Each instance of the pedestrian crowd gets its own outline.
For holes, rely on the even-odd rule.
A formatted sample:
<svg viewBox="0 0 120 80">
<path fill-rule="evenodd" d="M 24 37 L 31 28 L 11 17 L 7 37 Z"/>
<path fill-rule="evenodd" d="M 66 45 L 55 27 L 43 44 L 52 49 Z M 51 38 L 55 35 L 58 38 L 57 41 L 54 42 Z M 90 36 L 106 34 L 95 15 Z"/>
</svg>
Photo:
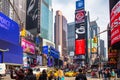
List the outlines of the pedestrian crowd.
<svg viewBox="0 0 120 80">
<path fill-rule="evenodd" d="M 62 69 L 58 69 L 57 72 L 57 76 L 54 76 L 53 71 L 51 71 L 49 77 L 46 70 L 44 69 L 38 78 L 37 77 L 34 73 L 33 75 L 33 69 L 30 68 L 25 70 L 21 69 L 17 70 L 13 69 L 10 70 L 10 75 L 11 79 L 20 80 L 65 80 L 64 75 L 64 73 Z"/>
<path fill-rule="evenodd" d="M 42 73 L 37 77 L 34 73 L 33 75 L 33 69 L 29 68 L 30 69 L 22 70 L 24 69 L 15 70 L 11 69 L 10 71 L 10 75 L 11 79 L 20 80 L 65 80 L 64 73 L 65 72 L 61 69 L 56 69 L 56 72 L 52 70 L 48 72 L 44 69 L 43 71 L 42 69 Z M 116 73 L 114 69 L 106 68 L 107 69 L 103 69 L 99 71 L 98 72 L 98 76 L 95 78 L 102 78 L 104 80 L 116 80 Z M 78 71 L 80 72 L 76 75 L 78 76 L 75 76 L 75 80 L 87 80 L 86 73 L 87 71 L 84 70 L 80 68 Z M 97 73 L 91 72 L 91 75 L 94 79 L 94 77 L 96 74 Z"/>
<path fill-rule="evenodd" d="M 101 70 L 97 73 L 99 73 L 99 79 L 101 77 L 105 80 L 116 80 L 116 73 L 114 69 L 107 68 L 102 70 Z"/>
</svg>

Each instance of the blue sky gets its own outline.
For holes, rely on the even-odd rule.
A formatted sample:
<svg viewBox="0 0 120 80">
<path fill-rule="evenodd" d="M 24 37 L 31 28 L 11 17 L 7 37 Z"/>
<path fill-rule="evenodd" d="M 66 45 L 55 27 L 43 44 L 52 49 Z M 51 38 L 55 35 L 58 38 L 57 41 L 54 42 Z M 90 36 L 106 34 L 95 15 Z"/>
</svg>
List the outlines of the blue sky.
<svg viewBox="0 0 120 80">
<path fill-rule="evenodd" d="M 109 0 L 85 0 L 85 10 L 90 12 L 90 20 L 92 21 L 97 19 L 98 18 L 97 22 L 99 27 L 100 27 L 100 32 L 107 29 L 107 26 L 109 22 Z M 75 14 L 74 16 L 75 10 L 75 1 L 77 0 L 52 0 L 53 2 L 52 7 L 53 5 L 54 16 L 56 11 L 57 10 L 61 10 L 63 14 L 66 18 L 69 24 L 69 22 L 74 22 L 74 18 Z M 107 45 L 107 34 L 106 32 L 101 34 L 100 33 L 100 38 L 104 40 L 105 40 L 105 48 Z"/>
</svg>

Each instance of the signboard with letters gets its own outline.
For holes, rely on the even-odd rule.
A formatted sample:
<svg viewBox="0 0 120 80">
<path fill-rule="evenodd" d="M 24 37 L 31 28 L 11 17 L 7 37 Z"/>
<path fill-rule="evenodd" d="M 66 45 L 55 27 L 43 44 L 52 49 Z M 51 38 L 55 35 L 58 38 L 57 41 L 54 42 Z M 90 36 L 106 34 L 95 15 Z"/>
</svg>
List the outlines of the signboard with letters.
<svg viewBox="0 0 120 80">
<path fill-rule="evenodd" d="M 111 12 L 110 19 L 111 33 L 111 45 L 112 45 L 120 41 L 120 0 L 113 8 Z"/>
</svg>

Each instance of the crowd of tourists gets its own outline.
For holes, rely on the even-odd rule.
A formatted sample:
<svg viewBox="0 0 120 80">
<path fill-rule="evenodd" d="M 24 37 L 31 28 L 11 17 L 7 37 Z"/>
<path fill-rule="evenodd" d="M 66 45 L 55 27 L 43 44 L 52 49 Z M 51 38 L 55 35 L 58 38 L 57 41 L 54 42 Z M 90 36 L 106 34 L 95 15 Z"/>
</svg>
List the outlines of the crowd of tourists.
<svg viewBox="0 0 120 80">
<path fill-rule="evenodd" d="M 10 75 L 11 79 L 20 80 L 65 80 L 64 75 L 64 73 L 62 69 L 58 69 L 57 71 L 57 75 L 59 75 L 55 77 L 53 74 L 53 73 L 51 70 L 49 77 L 48 76 L 47 72 L 44 68 L 44 70 L 42 70 L 42 72 L 39 76 L 38 78 L 34 73 L 33 75 L 33 69 L 29 68 L 30 69 L 22 70 L 24 69 L 15 70 L 11 69 L 10 71 Z"/>
<path fill-rule="evenodd" d="M 24 69 L 15 70 L 11 69 L 10 71 L 10 75 L 11 79 L 20 80 L 65 80 L 64 71 L 61 69 L 56 69 L 56 72 L 55 71 L 52 70 L 48 72 L 48 71 L 44 69 L 44 71 L 43 69 L 39 76 L 37 76 L 34 74 L 33 73 L 33 69 L 29 68 L 30 69 L 22 70 Z M 96 78 L 102 78 L 104 80 L 116 80 L 116 73 L 114 69 L 111 69 L 107 68 L 99 71 L 97 71 L 98 75 Z M 75 80 L 87 80 L 88 75 L 87 77 L 85 76 L 88 74 L 86 70 L 85 72 L 85 70 L 81 68 L 77 71 L 80 72 L 75 76 Z M 94 79 L 95 74 L 96 73 L 91 72 L 91 75 Z M 56 73 L 56 75 L 54 74 Z"/>
</svg>

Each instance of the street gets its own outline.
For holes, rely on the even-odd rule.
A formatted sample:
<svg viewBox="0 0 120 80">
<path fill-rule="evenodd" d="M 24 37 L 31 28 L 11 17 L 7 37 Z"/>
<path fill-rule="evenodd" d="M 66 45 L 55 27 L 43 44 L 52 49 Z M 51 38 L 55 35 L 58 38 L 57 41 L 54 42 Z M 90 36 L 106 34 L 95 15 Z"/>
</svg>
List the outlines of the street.
<svg viewBox="0 0 120 80">
<path fill-rule="evenodd" d="M 1 79 L 2 80 L 14 80 L 12 79 L 11 79 L 9 75 L 7 75 L 7 76 Z M 65 77 L 65 80 L 75 80 L 75 77 Z M 102 80 L 104 79 L 92 78 L 86 78 L 89 80 Z M 120 79 L 116 79 L 119 80 L 120 80 Z"/>
</svg>

